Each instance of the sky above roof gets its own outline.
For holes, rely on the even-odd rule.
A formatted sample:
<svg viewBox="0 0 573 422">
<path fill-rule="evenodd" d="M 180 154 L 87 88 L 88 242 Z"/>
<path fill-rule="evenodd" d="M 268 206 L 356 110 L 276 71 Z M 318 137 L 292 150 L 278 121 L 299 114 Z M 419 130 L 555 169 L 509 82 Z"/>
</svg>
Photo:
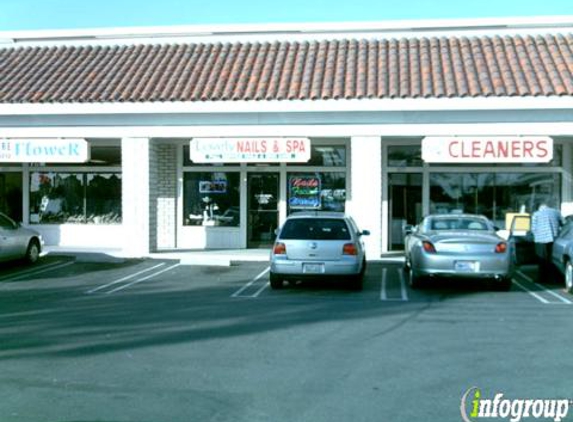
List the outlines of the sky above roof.
<svg viewBox="0 0 573 422">
<path fill-rule="evenodd" d="M 573 0 L 481 0 L 477 1 L 443 0 L 409 0 L 405 1 L 387 0 L 274 0 L 252 0 L 248 1 L 234 0 L 154 0 L 1 0 L 0 31 L 48 29 L 104 28 L 119 27 L 217 24 L 343 22 L 436 19 L 557 16 L 573 15 Z"/>
</svg>

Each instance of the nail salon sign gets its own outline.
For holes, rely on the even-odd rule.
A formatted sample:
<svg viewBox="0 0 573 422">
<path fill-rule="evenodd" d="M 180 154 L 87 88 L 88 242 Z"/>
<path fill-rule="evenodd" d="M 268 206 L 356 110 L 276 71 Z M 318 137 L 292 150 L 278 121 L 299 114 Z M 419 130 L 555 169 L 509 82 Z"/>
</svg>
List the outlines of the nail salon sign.
<svg viewBox="0 0 573 422">
<path fill-rule="evenodd" d="M 196 163 L 240 163 L 244 162 L 265 163 L 297 162 L 302 163 L 306 162 L 310 159 L 311 149 L 310 139 L 306 138 L 193 138 L 190 143 L 190 159 Z"/>
</svg>

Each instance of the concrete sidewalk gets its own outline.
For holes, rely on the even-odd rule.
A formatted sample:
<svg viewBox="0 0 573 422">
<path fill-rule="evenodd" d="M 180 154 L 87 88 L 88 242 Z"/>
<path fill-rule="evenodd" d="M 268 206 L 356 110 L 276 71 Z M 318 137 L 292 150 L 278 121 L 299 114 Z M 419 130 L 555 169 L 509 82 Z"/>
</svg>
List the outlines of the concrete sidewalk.
<svg viewBox="0 0 573 422">
<path fill-rule="evenodd" d="M 149 253 L 148 255 L 137 257 L 127 255 L 122 249 L 90 248 L 67 247 L 61 246 L 46 246 L 43 253 L 44 255 L 73 257 L 78 262 L 97 262 L 120 263 L 130 259 L 145 258 L 179 261 L 181 265 L 229 266 L 241 262 L 268 262 L 270 255 L 270 248 L 258 249 L 237 249 L 215 250 L 167 250 Z M 402 263 L 404 259 L 402 252 L 391 252 L 382 255 L 381 257 L 368 257 L 368 261 L 381 261 L 395 263 Z"/>
<path fill-rule="evenodd" d="M 270 249 L 247 249 L 225 250 L 169 250 L 154 252 L 144 256 L 138 257 L 128 256 L 122 249 L 104 248 L 66 247 L 64 246 L 45 246 L 43 255 L 72 257 L 78 262 L 96 262 L 119 263 L 124 262 L 129 259 L 144 258 L 171 260 L 179 261 L 183 265 L 194 265 L 229 266 L 239 262 L 264 262 L 269 260 Z"/>
</svg>

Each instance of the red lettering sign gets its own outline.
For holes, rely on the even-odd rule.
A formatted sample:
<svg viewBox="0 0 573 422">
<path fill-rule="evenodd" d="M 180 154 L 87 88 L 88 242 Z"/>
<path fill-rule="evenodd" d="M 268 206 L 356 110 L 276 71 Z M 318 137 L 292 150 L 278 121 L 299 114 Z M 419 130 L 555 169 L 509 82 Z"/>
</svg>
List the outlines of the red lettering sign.
<svg viewBox="0 0 573 422">
<path fill-rule="evenodd" d="M 422 157 L 426 162 L 445 163 L 495 163 L 499 162 L 512 163 L 527 162 L 525 163 L 548 162 L 553 158 L 553 140 L 548 137 L 485 137 L 481 138 L 473 137 L 464 138 L 460 137 L 447 138 L 433 137 L 425 137 L 422 142 Z"/>
</svg>

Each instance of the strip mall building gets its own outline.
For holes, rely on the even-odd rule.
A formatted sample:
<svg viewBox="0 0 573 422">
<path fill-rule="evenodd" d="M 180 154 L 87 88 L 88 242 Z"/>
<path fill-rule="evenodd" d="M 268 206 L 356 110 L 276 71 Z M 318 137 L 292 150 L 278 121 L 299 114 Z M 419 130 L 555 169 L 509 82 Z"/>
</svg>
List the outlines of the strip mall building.
<svg viewBox="0 0 573 422">
<path fill-rule="evenodd" d="M 148 29 L 0 33 L 0 210 L 42 232 L 48 245 L 123 248 L 128 255 L 141 256 L 153 251 L 177 249 L 247 248 L 268 246 L 275 229 L 291 212 L 304 209 L 345 211 L 353 215 L 361 227 L 372 232 L 367 245 L 370 257 L 402 248 L 402 228 L 429 213 L 460 211 L 485 214 L 503 228 L 509 213 L 531 212 L 541 200 L 550 200 L 566 214 L 573 213 L 573 17 L 540 19 L 379 23 L 352 25 L 341 24 L 156 28 Z"/>
</svg>

